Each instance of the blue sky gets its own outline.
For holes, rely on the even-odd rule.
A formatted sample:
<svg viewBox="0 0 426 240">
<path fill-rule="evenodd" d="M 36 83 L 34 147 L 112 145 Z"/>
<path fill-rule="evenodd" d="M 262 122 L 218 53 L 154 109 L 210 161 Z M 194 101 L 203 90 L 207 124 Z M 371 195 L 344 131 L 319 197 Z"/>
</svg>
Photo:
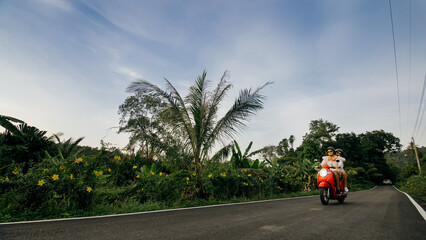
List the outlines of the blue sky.
<svg viewBox="0 0 426 240">
<path fill-rule="evenodd" d="M 127 143 L 127 135 L 115 133 L 119 122 L 118 108 L 129 94 L 125 92 L 126 87 L 137 78 L 142 78 L 164 87 L 163 77 L 169 79 L 183 94 L 202 71 L 207 70 L 209 79 L 216 83 L 225 70 L 229 70 L 231 82 L 234 86 L 223 105 L 225 110 L 232 104 L 240 89 L 259 86 L 271 80 L 275 83 L 262 91 L 267 96 L 264 109 L 251 119 L 244 132 L 237 137 L 237 141 L 244 147 L 254 140 L 254 150 L 267 145 L 277 145 L 281 139 L 294 135 L 298 146 L 309 127 L 310 120 L 323 119 L 339 125 L 340 133 L 351 132 L 360 133 L 382 129 L 401 138 L 405 147 L 413 133 L 426 71 L 426 0 L 411 0 L 411 46 L 410 41 L 410 1 L 392 1 L 399 81 L 400 115 L 399 110 L 389 5 L 389 0 L 319 1 L 315 0 L 261 1 L 92 1 L 42 0 L 0 1 L 0 114 L 16 117 L 51 134 L 62 132 L 65 138 L 86 137 L 82 144 L 99 147 L 101 139 L 121 148 Z M 426 120 L 423 120 L 416 137 L 418 145 L 426 145 Z"/>
</svg>

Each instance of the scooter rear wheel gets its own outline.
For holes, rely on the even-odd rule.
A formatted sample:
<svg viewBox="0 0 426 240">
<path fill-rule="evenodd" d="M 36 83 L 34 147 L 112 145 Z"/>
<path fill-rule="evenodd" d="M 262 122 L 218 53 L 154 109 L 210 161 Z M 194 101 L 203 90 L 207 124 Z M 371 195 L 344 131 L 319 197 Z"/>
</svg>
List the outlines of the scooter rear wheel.
<svg viewBox="0 0 426 240">
<path fill-rule="evenodd" d="M 329 190 L 328 188 L 320 188 L 320 198 L 323 205 L 328 205 L 329 201 L 329 196 L 330 198 L 329 193 L 330 195 Z"/>
</svg>

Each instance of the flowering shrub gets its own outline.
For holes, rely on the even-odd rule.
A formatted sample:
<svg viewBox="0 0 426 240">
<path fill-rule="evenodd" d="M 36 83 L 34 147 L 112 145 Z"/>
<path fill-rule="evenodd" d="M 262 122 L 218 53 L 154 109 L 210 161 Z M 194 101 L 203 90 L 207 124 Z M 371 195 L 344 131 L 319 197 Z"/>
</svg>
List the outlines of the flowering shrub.
<svg viewBox="0 0 426 240">
<path fill-rule="evenodd" d="M 9 166 L 7 174 L 0 177 L 0 221 L 13 219 L 14 214 L 25 215 L 24 219 L 32 219 L 32 214 L 37 218 L 52 216 L 68 216 L 69 212 L 82 212 L 92 209 L 96 206 L 111 206 L 128 201 L 133 201 L 137 203 L 154 202 L 174 206 L 180 202 L 194 201 L 198 199 L 213 200 L 230 200 L 234 198 L 265 198 L 283 193 L 303 190 L 307 179 L 297 167 L 289 166 L 264 168 L 260 169 L 246 168 L 234 168 L 230 163 L 223 163 L 207 164 L 200 173 L 190 170 L 177 170 L 170 172 L 162 168 L 161 162 L 148 164 L 138 157 L 102 151 L 98 155 L 82 156 L 71 156 L 64 159 L 61 154 L 54 157 L 47 155 L 44 160 L 31 166 L 26 174 L 21 171 L 22 166 L 18 164 Z"/>
<path fill-rule="evenodd" d="M 409 177 L 403 185 L 402 184 L 401 190 L 408 193 L 413 196 L 422 199 L 426 202 L 426 176 L 412 175 L 414 176 Z"/>
</svg>

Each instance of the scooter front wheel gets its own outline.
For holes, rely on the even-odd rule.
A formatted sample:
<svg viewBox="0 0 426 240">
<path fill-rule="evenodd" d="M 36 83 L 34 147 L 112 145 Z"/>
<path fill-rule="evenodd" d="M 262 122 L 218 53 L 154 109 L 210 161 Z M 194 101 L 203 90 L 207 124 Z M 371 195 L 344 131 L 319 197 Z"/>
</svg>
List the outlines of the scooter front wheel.
<svg viewBox="0 0 426 240">
<path fill-rule="evenodd" d="M 328 205 L 329 201 L 330 194 L 329 189 L 330 188 L 320 188 L 320 198 L 323 205 Z"/>
</svg>

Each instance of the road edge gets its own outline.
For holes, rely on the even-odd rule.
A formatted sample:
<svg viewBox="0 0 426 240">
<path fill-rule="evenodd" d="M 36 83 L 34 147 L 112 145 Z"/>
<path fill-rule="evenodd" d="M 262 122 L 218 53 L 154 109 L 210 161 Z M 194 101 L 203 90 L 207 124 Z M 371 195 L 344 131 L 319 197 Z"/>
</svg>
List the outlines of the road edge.
<svg viewBox="0 0 426 240">
<path fill-rule="evenodd" d="M 426 221 L 426 213 L 424 209 L 408 194 L 400 190 L 393 185 L 394 189 L 395 189 L 400 192 L 406 195 L 408 198 L 418 211 L 425 221 Z"/>
<path fill-rule="evenodd" d="M 191 207 L 181 208 L 167 209 L 147 211 L 142 212 L 126 213 L 116 214 L 104 215 L 94 216 L 80 217 L 64 218 L 54 219 L 36 220 L 30 221 L 10 222 L 0 223 L 0 226 L 3 225 L 29 224 L 32 223 L 55 222 L 60 221 L 82 220 L 87 219 L 106 218 L 113 217 L 126 216 L 146 214 L 151 214 L 155 213 L 168 212 L 188 210 L 197 209 L 217 207 L 222 207 L 234 205 L 239 205 L 259 203 L 266 202 L 279 201 L 295 199 L 307 198 L 318 197 L 318 195 L 308 195 L 310 196 L 305 196 L 286 198 L 272 199 L 253 201 L 233 203 L 222 204 L 218 204 L 202 206 Z M 369 191 L 374 190 L 377 186 L 372 187 L 374 188 L 359 191 L 355 191 L 358 192 Z"/>
<path fill-rule="evenodd" d="M 128 213 L 115 214 L 95 216 L 80 217 L 66 218 L 55 219 L 35 220 L 31 221 L 11 222 L 0 223 L 0 227 L 2 225 L 26 224 L 33 223 L 54 222 L 61 221 L 80 220 L 89 219 L 104 218 L 124 216 L 138 215 L 147 214 L 178 211 L 198 209 L 207 208 L 218 207 L 222 207 L 234 205 L 241 205 L 259 203 L 266 202 L 279 201 L 295 199 L 308 198 L 316 197 L 319 195 L 311 195 L 307 196 L 304 196 L 288 198 L 272 199 L 253 201 L 233 203 L 219 204 L 192 207 L 178 208 L 168 209 L 156 210 L 140 212 Z"/>
</svg>

